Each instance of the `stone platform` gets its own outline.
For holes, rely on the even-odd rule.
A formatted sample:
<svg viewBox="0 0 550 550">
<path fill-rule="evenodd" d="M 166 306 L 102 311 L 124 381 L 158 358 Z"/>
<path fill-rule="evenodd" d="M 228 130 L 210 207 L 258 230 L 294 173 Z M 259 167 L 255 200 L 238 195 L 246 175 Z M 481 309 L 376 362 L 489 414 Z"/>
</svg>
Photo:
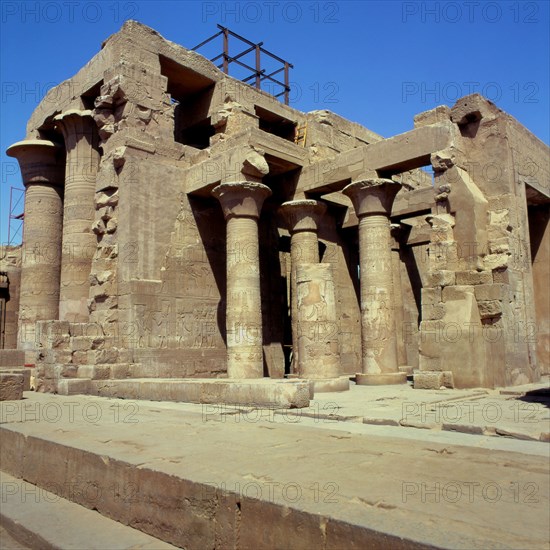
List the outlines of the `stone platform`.
<svg viewBox="0 0 550 550">
<path fill-rule="evenodd" d="M 66 396 L 26 393 L 23 401 L 0 404 L 0 470 L 173 545 L 190 549 L 215 548 L 262 549 L 287 548 L 293 550 L 359 548 L 546 548 L 550 533 L 547 520 L 549 503 L 548 443 L 408 427 L 365 424 L 361 415 L 378 410 L 381 418 L 402 415 L 406 404 L 452 402 L 479 396 L 474 392 L 415 392 L 409 387 L 396 399 L 376 388 L 353 386 L 350 392 L 320 395 L 305 409 L 281 411 L 228 405 L 125 401 L 89 396 Z M 502 394 L 499 402 L 508 406 L 527 394 Z M 420 401 L 413 403 L 407 390 Z"/>
<path fill-rule="evenodd" d="M 340 377 L 324 379 L 311 379 L 313 386 L 314 393 L 326 393 L 348 391 L 350 388 L 350 383 L 349 376 L 342 376 Z"/>
<path fill-rule="evenodd" d="M 236 380 L 222 379 L 159 379 L 143 378 L 141 379 L 116 379 L 102 380 L 68 379 L 60 381 L 58 392 L 63 395 L 71 395 L 83 393 L 104 397 L 204 404 L 231 404 L 285 408 L 301 408 L 309 405 L 310 395 L 310 383 L 306 380 L 290 380 L 265 378 Z"/>
</svg>

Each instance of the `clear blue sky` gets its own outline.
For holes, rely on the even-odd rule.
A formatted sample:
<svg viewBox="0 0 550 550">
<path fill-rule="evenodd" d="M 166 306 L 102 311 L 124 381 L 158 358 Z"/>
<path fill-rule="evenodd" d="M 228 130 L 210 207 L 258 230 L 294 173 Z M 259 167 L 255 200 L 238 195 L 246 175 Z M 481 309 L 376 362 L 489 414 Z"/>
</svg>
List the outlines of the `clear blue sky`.
<svg viewBox="0 0 550 550">
<path fill-rule="evenodd" d="M 549 93 L 550 23 L 548 1 L 373 1 L 341 2 L 319 1 L 290 2 L 275 0 L 229 2 L 53 1 L 16 2 L 3 0 L 1 6 L 1 88 L 0 149 L 2 168 L 0 195 L 0 242 L 6 242 L 10 186 L 22 186 L 16 161 L 5 156 L 6 147 L 25 137 L 26 121 L 47 90 L 75 74 L 100 48 L 101 42 L 119 29 L 126 18 L 135 19 L 154 28 L 166 38 L 190 48 L 216 32 L 217 22 L 255 42 L 264 41 L 264 47 L 293 63 L 291 105 L 302 110 L 329 109 L 387 137 L 412 129 L 414 114 L 441 104 L 453 105 L 457 97 L 476 91 L 483 93 L 548 144 L 550 135 Z"/>
</svg>

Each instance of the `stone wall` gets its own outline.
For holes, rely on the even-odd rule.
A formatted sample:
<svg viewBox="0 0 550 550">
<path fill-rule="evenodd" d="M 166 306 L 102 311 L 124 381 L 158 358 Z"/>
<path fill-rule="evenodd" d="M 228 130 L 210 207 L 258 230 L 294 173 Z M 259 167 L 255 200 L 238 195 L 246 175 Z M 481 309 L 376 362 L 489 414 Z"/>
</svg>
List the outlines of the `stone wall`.
<svg viewBox="0 0 550 550">
<path fill-rule="evenodd" d="M 0 271 L 2 279 L 0 286 L 0 298 L 3 302 L 2 306 L 4 309 L 3 313 L 4 317 L 3 333 L 0 348 L 5 349 L 17 349 L 17 333 L 19 309 L 20 282 L 21 276 L 21 247 L 15 247 L 3 245 L 0 248 Z"/>
</svg>

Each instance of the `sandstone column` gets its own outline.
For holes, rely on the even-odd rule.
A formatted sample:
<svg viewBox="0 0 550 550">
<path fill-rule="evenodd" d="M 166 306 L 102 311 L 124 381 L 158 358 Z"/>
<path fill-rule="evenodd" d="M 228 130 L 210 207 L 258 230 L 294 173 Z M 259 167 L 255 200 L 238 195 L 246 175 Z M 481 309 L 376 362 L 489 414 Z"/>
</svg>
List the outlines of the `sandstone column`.
<svg viewBox="0 0 550 550">
<path fill-rule="evenodd" d="M 26 140 L 14 144 L 7 151 L 8 155 L 16 158 L 19 163 L 25 188 L 25 208 L 18 332 L 18 347 L 22 349 L 35 349 L 35 322 L 41 320 L 56 320 L 58 315 L 60 280 L 62 225 L 63 208 L 62 204 L 64 173 L 65 165 L 62 148 L 50 141 L 42 140 Z"/>
<path fill-rule="evenodd" d="M 316 391 L 341 391 L 349 389 L 349 381 L 348 377 L 339 378 L 341 373 L 340 362 L 339 334 L 337 316 L 334 284 L 331 264 L 301 264 L 296 267 L 297 308 L 297 344 L 299 360 L 299 372 L 301 378 L 307 378 L 314 381 Z"/>
<path fill-rule="evenodd" d="M 227 224 L 226 249 L 227 263 L 226 315 L 227 343 L 227 363 L 228 377 L 238 379 L 263 377 L 262 319 L 261 304 L 258 221 L 264 200 L 271 195 L 271 189 L 260 183 L 244 181 L 232 183 L 222 183 L 212 190 L 212 194 L 220 201 Z"/>
<path fill-rule="evenodd" d="M 362 334 L 362 373 L 357 374 L 357 384 L 370 385 L 398 383 L 406 383 L 406 374 L 398 372 L 392 272 L 390 222 L 389 218 L 394 199 L 402 185 L 391 180 L 378 178 L 354 182 L 344 188 L 343 193 L 352 200 L 359 222 L 359 240 Z"/>
<path fill-rule="evenodd" d="M 326 205 L 320 201 L 303 199 L 285 202 L 281 206 L 281 211 L 284 217 L 291 236 L 291 284 L 290 288 L 291 302 L 291 313 L 293 352 L 291 371 L 295 374 L 300 375 L 300 368 L 298 338 L 298 316 L 297 295 L 296 272 L 298 265 L 319 263 L 319 252 L 317 232 L 320 220 L 326 210 Z"/>
<path fill-rule="evenodd" d="M 88 318 L 89 277 L 92 259 L 96 246 L 96 238 L 92 231 L 95 214 L 94 197 L 100 155 L 97 149 L 97 129 L 91 111 L 70 110 L 54 118 L 57 126 L 63 133 L 67 153 L 63 223 L 63 239 L 61 273 L 61 285 L 59 305 L 59 319 L 63 321 L 78 322 L 86 322 Z"/>
</svg>

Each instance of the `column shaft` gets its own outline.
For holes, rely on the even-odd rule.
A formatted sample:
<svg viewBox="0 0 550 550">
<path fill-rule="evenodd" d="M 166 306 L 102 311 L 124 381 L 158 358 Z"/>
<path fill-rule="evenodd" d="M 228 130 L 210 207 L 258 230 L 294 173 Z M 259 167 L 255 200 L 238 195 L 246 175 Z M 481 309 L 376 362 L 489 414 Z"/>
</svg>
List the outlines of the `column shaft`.
<svg viewBox="0 0 550 550">
<path fill-rule="evenodd" d="M 89 277 L 93 255 L 96 249 L 97 240 L 92 230 L 95 214 L 95 198 L 96 176 L 99 164 L 99 154 L 97 150 L 97 131 L 90 111 L 69 111 L 55 118 L 58 125 L 63 132 L 67 151 L 63 224 L 63 242 L 61 272 L 61 286 L 59 308 L 60 320 L 75 322 L 86 322 L 88 318 Z"/>
<path fill-rule="evenodd" d="M 57 320 L 59 299 L 62 225 L 62 208 L 64 163 L 60 157 L 60 148 L 52 142 L 44 140 L 29 140 L 13 144 L 6 153 L 18 159 L 25 187 L 25 211 L 21 273 L 18 332 L 18 347 L 22 349 L 35 349 L 35 321 Z"/>
<path fill-rule="evenodd" d="M 320 262 L 318 239 L 317 233 L 320 220 L 326 210 L 325 203 L 309 199 L 300 199 L 286 202 L 281 205 L 281 212 L 286 221 L 291 237 L 290 303 L 292 336 L 292 359 L 291 370 L 293 374 L 301 375 L 298 326 L 299 320 L 297 289 L 297 280 L 296 275 L 298 266 L 306 264 L 316 264 Z"/>
<path fill-rule="evenodd" d="M 394 199 L 401 186 L 391 180 L 377 178 L 354 182 L 344 188 L 343 193 L 350 197 L 359 220 L 359 248 L 361 303 L 362 367 L 362 373 L 358 373 L 356 377 L 358 384 L 374 385 L 406 382 L 406 375 L 398 371 L 395 318 L 394 306 L 390 216 Z"/>
<path fill-rule="evenodd" d="M 335 292 L 331 264 L 304 264 L 297 265 L 296 274 L 297 316 L 295 322 L 297 329 L 297 335 L 296 346 L 298 350 L 299 362 L 299 374 L 301 378 L 318 379 L 337 378 L 340 374 L 340 360 L 339 337 L 335 297 Z"/>
<path fill-rule="evenodd" d="M 227 367 L 228 377 L 236 379 L 263 377 L 263 350 L 259 250 L 258 220 L 264 200 L 271 195 L 271 189 L 260 183 L 244 181 L 232 183 L 222 183 L 212 190 L 212 194 L 219 200 L 227 223 L 226 236 L 226 269 L 227 277 L 226 300 L 226 321 Z"/>
<path fill-rule="evenodd" d="M 393 300 L 393 283 L 392 278 L 390 224 L 389 219 L 384 215 L 370 215 L 361 218 L 359 222 L 360 272 L 363 361 L 363 372 L 369 374 L 378 374 L 386 372 L 396 372 L 397 366 L 397 355 Z"/>
<path fill-rule="evenodd" d="M 259 263 L 258 227 L 256 219 L 231 217 L 227 221 L 227 295 L 226 310 L 228 378 L 259 378 L 263 376 L 262 320 Z"/>
<path fill-rule="evenodd" d="M 291 290 L 290 294 L 291 300 L 291 322 L 293 349 L 291 369 L 294 374 L 302 375 L 300 367 L 300 362 L 299 358 L 300 352 L 299 348 L 298 317 L 297 278 L 296 279 L 297 266 L 307 263 L 313 264 L 319 262 L 318 241 L 316 232 L 310 231 L 300 231 L 291 235 Z"/>
</svg>

